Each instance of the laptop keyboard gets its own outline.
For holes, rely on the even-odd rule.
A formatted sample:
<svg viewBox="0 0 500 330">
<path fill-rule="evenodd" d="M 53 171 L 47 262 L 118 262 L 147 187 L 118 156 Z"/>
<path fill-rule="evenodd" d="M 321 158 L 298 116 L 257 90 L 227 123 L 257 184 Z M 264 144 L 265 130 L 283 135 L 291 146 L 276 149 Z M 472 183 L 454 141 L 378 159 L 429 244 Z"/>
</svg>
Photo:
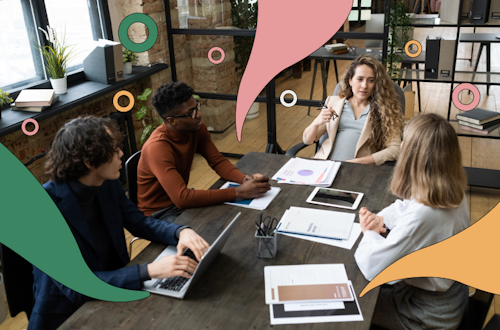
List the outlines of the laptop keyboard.
<svg viewBox="0 0 500 330">
<path fill-rule="evenodd" d="M 160 288 L 175 291 L 180 291 L 189 279 L 181 276 L 175 276 L 175 277 L 163 279 L 159 279 L 153 286 L 155 288 Z M 186 256 L 196 261 L 198 261 L 197 260 L 193 252 L 189 249 L 187 249 L 183 254 L 183 256 Z"/>
</svg>

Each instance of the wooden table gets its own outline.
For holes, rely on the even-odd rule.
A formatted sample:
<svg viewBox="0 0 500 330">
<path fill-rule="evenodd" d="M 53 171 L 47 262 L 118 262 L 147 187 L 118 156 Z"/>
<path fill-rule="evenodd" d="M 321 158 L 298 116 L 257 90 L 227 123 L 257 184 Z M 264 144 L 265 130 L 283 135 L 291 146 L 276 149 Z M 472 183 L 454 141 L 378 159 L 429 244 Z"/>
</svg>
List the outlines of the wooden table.
<svg viewBox="0 0 500 330">
<path fill-rule="evenodd" d="M 175 223 L 189 225 L 211 244 L 238 212 L 242 212 L 241 218 L 221 253 L 199 281 L 188 293 L 184 301 L 153 294 L 147 298 L 136 302 L 118 303 L 99 301 L 87 302 L 58 329 L 214 329 L 270 329 L 269 306 L 265 304 L 263 268 L 268 265 L 281 265 L 327 263 L 345 263 L 348 277 L 353 283 L 357 296 L 368 283 L 360 272 L 353 257 L 357 244 L 349 250 L 280 235 L 278 237 L 278 253 L 275 259 L 258 259 L 256 255 L 254 222 L 259 219 L 260 211 L 225 205 L 192 209 L 184 212 Z M 387 189 L 393 167 L 343 163 L 332 187 L 361 192 L 365 194 L 360 206 L 365 206 L 372 210 L 380 210 L 393 202 L 395 198 Z M 281 192 L 265 211 L 263 215 L 271 215 L 279 219 L 290 205 L 333 210 L 341 210 L 307 203 L 306 199 L 315 187 L 278 184 L 273 181 L 273 185 L 281 187 Z M 376 288 L 358 300 L 364 317 L 364 322 L 352 322 L 275 326 L 281 329 L 331 329 L 368 330 L 379 290 Z M 256 153 L 248 153 L 236 164 L 245 174 L 258 172 L 271 177 L 290 157 L 283 155 Z M 130 263 L 137 264 L 153 261 L 165 246 L 152 244 Z M 213 187 L 219 187 L 224 183 L 220 180 Z"/>
</svg>

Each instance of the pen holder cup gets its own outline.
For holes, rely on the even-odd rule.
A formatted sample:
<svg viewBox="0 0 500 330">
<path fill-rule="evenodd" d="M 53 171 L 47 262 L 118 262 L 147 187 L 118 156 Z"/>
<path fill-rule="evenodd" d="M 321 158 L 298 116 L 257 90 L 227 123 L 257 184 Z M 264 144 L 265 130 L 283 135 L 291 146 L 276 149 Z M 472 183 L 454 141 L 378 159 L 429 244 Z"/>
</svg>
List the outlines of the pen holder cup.
<svg viewBox="0 0 500 330">
<path fill-rule="evenodd" d="M 270 236 L 263 236 L 259 235 L 258 231 L 255 232 L 257 257 L 260 258 L 273 258 L 276 256 L 277 250 L 277 234 L 275 233 L 274 235 Z"/>
</svg>

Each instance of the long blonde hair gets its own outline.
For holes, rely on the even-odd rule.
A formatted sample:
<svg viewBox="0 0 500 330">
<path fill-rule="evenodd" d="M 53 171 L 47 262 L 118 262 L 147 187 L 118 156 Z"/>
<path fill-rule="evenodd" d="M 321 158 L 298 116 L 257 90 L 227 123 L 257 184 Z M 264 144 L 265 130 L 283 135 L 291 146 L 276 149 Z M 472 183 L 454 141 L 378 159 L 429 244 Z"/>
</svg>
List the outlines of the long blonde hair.
<svg viewBox="0 0 500 330">
<path fill-rule="evenodd" d="M 467 188 L 467 180 L 465 171 L 462 165 L 462 158 L 457 136 L 451 125 L 441 116 L 434 114 L 427 114 L 418 116 L 410 120 L 404 132 L 402 147 L 392 178 L 390 188 L 393 194 L 404 199 L 414 198 L 420 203 L 435 208 L 450 208 L 459 206 L 463 198 L 464 192 Z"/>
<path fill-rule="evenodd" d="M 375 77 L 375 86 L 369 98 L 370 108 L 370 112 L 371 130 L 368 142 L 376 151 L 386 148 L 390 140 L 397 136 L 398 138 L 401 133 L 403 122 L 403 118 L 398 95 L 395 90 L 394 85 L 385 68 L 381 62 L 373 57 L 366 55 L 361 55 L 353 61 L 341 80 L 342 82 L 339 92 L 339 96 L 348 99 L 352 97 L 353 93 L 349 81 L 354 77 L 356 68 L 361 65 L 367 65 L 373 70 Z"/>
</svg>

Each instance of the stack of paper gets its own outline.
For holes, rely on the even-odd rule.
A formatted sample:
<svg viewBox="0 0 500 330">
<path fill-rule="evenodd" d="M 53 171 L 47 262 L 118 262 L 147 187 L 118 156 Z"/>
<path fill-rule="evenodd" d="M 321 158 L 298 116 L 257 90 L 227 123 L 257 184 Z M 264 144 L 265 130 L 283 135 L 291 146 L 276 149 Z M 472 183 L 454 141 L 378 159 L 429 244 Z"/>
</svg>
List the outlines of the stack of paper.
<svg viewBox="0 0 500 330">
<path fill-rule="evenodd" d="M 292 158 L 271 178 L 279 183 L 284 183 L 304 185 L 309 185 L 321 187 L 327 187 L 331 186 L 340 167 L 341 163 L 328 160 L 312 160 L 297 158 Z"/>
<path fill-rule="evenodd" d="M 354 222 L 356 214 L 350 213 L 316 209 L 297 207 L 290 207 L 290 209 L 286 210 L 277 228 L 276 232 L 287 236 L 304 239 L 347 249 L 351 249 L 361 232 L 360 224 Z"/>
<path fill-rule="evenodd" d="M 264 267 L 266 304 L 270 304 L 270 312 L 271 324 L 296 324 L 330 322 L 364 321 L 351 281 L 348 280 L 344 264 L 314 264 L 312 265 L 270 266 Z"/>
<path fill-rule="evenodd" d="M 278 195 L 282 188 L 275 187 L 271 187 L 271 189 L 262 196 L 258 198 L 255 198 L 246 200 L 242 200 L 231 202 L 225 202 L 225 204 L 255 209 L 259 210 L 263 210 L 267 208 L 274 198 Z M 219 189 L 225 189 L 239 186 L 240 184 L 228 181 Z"/>
</svg>

